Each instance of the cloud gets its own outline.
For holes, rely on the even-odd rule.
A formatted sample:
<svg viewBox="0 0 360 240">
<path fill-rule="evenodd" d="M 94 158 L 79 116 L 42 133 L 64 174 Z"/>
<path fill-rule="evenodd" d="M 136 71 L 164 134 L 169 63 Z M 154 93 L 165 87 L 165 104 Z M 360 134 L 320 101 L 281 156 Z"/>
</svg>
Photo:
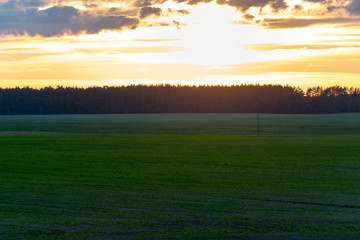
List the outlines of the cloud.
<svg viewBox="0 0 360 240">
<path fill-rule="evenodd" d="M 47 5 L 47 2 L 46 1 L 36 0 L 24 0 L 20 2 L 20 5 L 28 7 L 41 7 Z"/>
<path fill-rule="evenodd" d="M 295 11 L 299 11 L 303 10 L 303 6 L 301 5 L 295 5 L 294 8 Z"/>
<path fill-rule="evenodd" d="M 140 26 L 148 27 L 157 26 L 178 26 L 183 25 L 177 20 L 169 19 L 174 15 L 186 15 L 190 14 L 189 10 L 183 9 L 179 10 L 165 9 L 161 5 L 171 0 L 131 0 L 123 2 L 115 0 L 109 0 L 103 1 L 95 0 L 0 0 L 0 34 L 24 35 L 59 36 L 66 34 L 75 35 L 83 33 L 94 34 L 104 30 L 113 30 L 134 29 Z M 297 5 L 288 0 L 216 0 L 217 5 L 227 5 L 236 8 L 240 13 L 239 18 L 245 19 L 241 23 L 260 24 L 267 28 L 293 28 L 306 27 L 318 24 L 336 24 L 355 23 L 359 21 L 356 16 L 360 13 L 360 0 L 308 0 L 296 1 Z M 174 2 L 190 5 L 212 2 L 214 0 L 174 0 Z M 161 22 L 149 22 L 148 18 L 160 16 L 168 19 Z M 295 16 L 291 18 L 286 17 L 276 18 L 280 14 L 284 16 Z M 268 18 L 271 10 L 273 17 Z M 309 10 L 309 5 L 314 7 Z M 258 8 L 254 12 L 252 8 Z"/>
<path fill-rule="evenodd" d="M 287 9 L 288 7 L 287 3 L 283 0 L 278 0 L 273 2 L 272 1 L 271 6 L 274 12 L 277 12 L 284 9 Z"/>
<path fill-rule="evenodd" d="M 43 0 L 8 0 L 8 1 L 1 3 L 0 4 L 0 9 L 13 9 L 20 8 L 35 7 L 33 8 L 41 7 L 45 6 L 49 4 L 49 1 Z"/>
<path fill-rule="evenodd" d="M 139 12 L 139 16 L 141 19 L 151 16 L 151 15 L 160 16 L 162 12 L 161 8 L 155 7 L 143 7 L 141 8 L 140 8 Z"/>
<path fill-rule="evenodd" d="M 217 0 L 217 4 L 222 5 L 227 5 L 235 7 L 241 11 L 246 12 L 249 8 L 254 7 L 264 8 L 265 6 L 269 6 L 274 10 L 272 11 L 277 12 L 280 10 L 289 8 L 288 7 L 288 6 L 284 0 L 250 0 L 252 1 L 246 0 Z"/>
<path fill-rule="evenodd" d="M 180 9 L 182 10 L 177 10 L 174 12 L 179 13 L 184 15 L 188 15 L 191 13 L 189 11 L 185 9 Z"/>
<path fill-rule="evenodd" d="M 323 2 L 327 2 L 327 0 L 304 0 L 304 1 L 316 3 Z"/>
<path fill-rule="evenodd" d="M 358 0 L 353 0 L 349 5 L 345 7 L 347 11 L 353 14 L 360 14 L 360 1 Z"/>
<path fill-rule="evenodd" d="M 136 7 L 148 7 L 152 6 L 156 4 L 160 4 L 160 5 L 166 2 L 168 0 L 136 0 L 133 5 Z"/>
<path fill-rule="evenodd" d="M 340 10 L 344 9 L 345 10 L 349 13 L 355 15 L 359 15 L 360 13 L 360 2 L 359 0 L 345 1 L 339 1 L 321 0 L 302 0 L 304 1 L 316 3 L 321 4 L 324 6 L 326 6 L 329 13 L 333 12 L 335 10 Z"/>
<path fill-rule="evenodd" d="M 73 7 L 67 6 L 55 6 L 40 10 L 38 8 L 28 7 L 21 7 L 25 4 L 33 6 L 34 5 L 43 4 L 43 2 L 37 1 L 23 1 L 19 2 L 9 1 L 0 5 L 0 34 L 5 34 L 22 35 L 27 34 L 31 36 L 39 35 L 48 37 L 53 36 L 58 36 L 66 34 L 75 35 L 82 33 L 94 34 L 104 30 L 121 30 L 126 28 L 133 29 L 137 27 L 139 22 L 137 18 L 130 17 L 123 15 L 111 16 L 86 14 Z"/>
<path fill-rule="evenodd" d="M 167 12 L 168 15 L 178 15 L 176 14 L 188 15 L 191 13 L 187 10 L 186 9 L 174 10 L 170 8 L 168 8 L 166 12 Z"/>
<path fill-rule="evenodd" d="M 91 17 L 76 19 L 73 24 L 73 29 L 69 28 L 71 32 L 77 34 L 85 31 L 88 34 L 94 34 L 98 33 L 103 30 L 121 30 L 125 28 L 130 29 L 135 29 L 138 25 L 138 19 L 133 18 L 129 18 L 125 16 L 102 16 L 98 17 Z"/>
<path fill-rule="evenodd" d="M 255 16 L 248 14 L 244 14 L 242 17 L 248 21 L 250 21 L 254 20 Z"/>
<path fill-rule="evenodd" d="M 158 26 L 170 26 L 174 25 L 173 19 L 159 23 L 154 22 L 150 23 L 146 22 L 147 18 L 152 17 L 156 17 L 164 14 L 164 18 L 173 15 L 187 15 L 191 13 L 187 10 L 183 9 L 177 10 L 166 9 L 163 11 L 160 7 L 152 5 L 160 5 L 170 0 L 133 0 L 127 1 L 124 5 L 115 0 L 107 0 L 105 1 L 93 0 L 12 0 L 4 1 L 0 0 L 0 35 L 27 35 L 34 36 L 38 35 L 46 37 L 68 35 L 76 35 L 84 33 L 89 34 L 95 34 L 104 30 L 114 30 L 119 31 L 125 29 L 134 29 L 141 25 L 145 27 Z"/>
<path fill-rule="evenodd" d="M 356 48 L 360 49 L 360 44 L 351 44 L 347 43 L 341 44 L 279 44 L 273 43 L 275 44 L 252 44 L 241 46 L 247 49 L 259 51 L 264 51 L 285 50 L 299 50 L 297 49 L 306 50 L 322 50 L 326 49 L 347 48 Z"/>
<path fill-rule="evenodd" d="M 302 2 L 296 2 L 297 4 L 290 6 L 291 1 L 281 0 L 251 0 L 253 1 L 245 0 L 216 0 L 218 5 L 226 5 L 234 7 L 245 14 L 241 16 L 248 21 L 252 21 L 248 17 L 253 16 L 261 20 L 256 22 L 259 23 L 269 28 L 279 28 L 306 27 L 318 24 L 337 24 L 357 22 L 358 21 L 357 17 L 360 13 L 360 0 L 349 0 L 345 1 L 337 0 L 302 0 Z M 267 15 L 262 11 L 266 8 L 271 10 L 274 18 L 268 18 L 262 19 L 262 16 Z M 285 16 L 287 15 L 290 17 L 276 18 L 279 12 L 285 12 Z M 257 15 L 253 10 L 249 15 L 249 8 L 258 8 L 259 11 Z"/>
<path fill-rule="evenodd" d="M 319 24 L 342 24 L 356 22 L 360 21 L 360 19 L 356 18 L 313 18 L 309 19 L 301 18 L 276 18 L 272 19 L 264 19 L 261 24 L 267 28 L 299 28 L 306 27 Z"/>
<path fill-rule="evenodd" d="M 357 55 L 345 55 L 341 56 L 333 55 L 328 55 L 325 59 L 324 56 L 305 57 L 293 60 L 281 60 L 269 62 L 262 62 L 246 63 L 235 65 L 225 66 L 227 67 L 218 70 L 217 74 L 222 75 L 226 74 L 233 75 L 247 75 L 258 74 L 281 73 L 335 73 L 356 74 L 360 74 L 360 68 L 356 68 L 360 63 L 360 57 Z"/>
<path fill-rule="evenodd" d="M 189 5 L 196 5 L 200 3 L 208 3 L 213 1 L 211 0 L 175 0 L 176 3 L 185 3 Z"/>
<path fill-rule="evenodd" d="M 72 7 L 64 6 L 66 7 L 57 7 L 55 6 L 42 11 L 37 11 L 39 12 L 33 11 L 27 11 L 28 16 L 27 14 L 28 19 L 29 19 L 33 18 L 36 22 L 37 20 L 42 22 L 59 24 L 64 23 L 68 23 L 69 21 L 72 17 L 76 17 L 80 15 L 79 12 L 76 8 Z"/>
<path fill-rule="evenodd" d="M 174 41 L 178 41 L 181 39 L 135 39 L 132 41 L 145 42 L 159 42 Z"/>
<path fill-rule="evenodd" d="M 173 24 L 178 28 L 176 29 L 180 29 L 180 27 L 182 24 L 180 22 L 173 20 Z"/>
<path fill-rule="evenodd" d="M 0 8 L 5 9 L 12 9 L 16 7 L 16 2 L 14 1 L 6 1 L 8 2 L 0 3 Z"/>
<path fill-rule="evenodd" d="M 139 46 L 135 47 L 114 48 L 99 49 L 95 48 L 88 49 L 90 48 L 81 48 L 73 50 L 76 52 L 88 53 L 92 54 L 97 53 L 105 54 L 103 53 L 110 54 L 138 54 L 159 53 L 166 53 L 177 52 L 186 50 L 186 48 L 181 47 L 177 47 L 167 46 L 169 47 L 163 46 L 144 46 L 140 47 Z"/>
</svg>

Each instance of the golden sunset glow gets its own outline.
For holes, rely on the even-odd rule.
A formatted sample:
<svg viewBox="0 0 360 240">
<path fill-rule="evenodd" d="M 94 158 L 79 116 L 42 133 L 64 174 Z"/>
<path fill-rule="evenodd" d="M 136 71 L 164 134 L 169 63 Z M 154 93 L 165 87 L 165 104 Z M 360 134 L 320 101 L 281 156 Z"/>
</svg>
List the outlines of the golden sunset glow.
<svg viewBox="0 0 360 240">
<path fill-rule="evenodd" d="M 1 0 L 0 5 L 0 71 L 1 87 L 29 86 L 34 87 L 55 86 L 59 85 L 68 86 L 118 85 L 139 84 L 157 84 L 161 83 L 198 85 L 207 84 L 282 84 L 305 88 L 318 85 L 325 86 L 335 85 L 360 87 L 360 71 L 358 67 L 360 59 L 360 32 L 359 21 L 360 7 L 357 1 L 272 0 L 264 1 L 149 1 L 83 1 L 21 0 L 13 1 Z"/>
</svg>

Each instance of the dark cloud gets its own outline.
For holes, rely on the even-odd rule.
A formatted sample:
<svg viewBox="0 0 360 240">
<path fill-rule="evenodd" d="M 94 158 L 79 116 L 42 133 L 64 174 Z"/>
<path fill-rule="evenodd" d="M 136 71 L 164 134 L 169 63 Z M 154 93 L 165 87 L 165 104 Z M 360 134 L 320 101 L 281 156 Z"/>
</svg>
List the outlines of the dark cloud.
<svg viewBox="0 0 360 240">
<path fill-rule="evenodd" d="M 148 23 L 147 18 L 151 17 L 164 16 L 168 17 L 174 15 L 180 14 L 185 15 L 189 14 L 189 10 L 176 10 L 168 9 L 164 11 L 158 6 L 170 0 L 134 0 L 126 1 L 127 8 L 115 7 L 106 7 L 107 3 L 118 3 L 117 0 L 42 0 L 14 0 L 0 1 L 0 34 L 14 34 L 21 35 L 23 34 L 49 36 L 60 36 L 64 34 L 78 34 L 83 33 L 94 34 L 104 30 L 111 30 L 134 29 L 140 24 L 143 26 L 161 26 L 170 25 L 179 27 L 184 24 L 177 22 L 163 22 L 155 23 L 153 20 Z M 254 21 L 255 17 L 246 12 L 252 7 L 261 8 L 270 7 L 275 15 L 283 10 L 290 9 L 285 0 L 216 0 L 217 4 L 231 6 L 237 8 L 241 13 L 243 19 L 243 23 L 261 24 L 268 28 L 294 28 L 305 27 L 317 24 L 350 24 L 359 22 L 356 15 L 360 14 L 360 0 L 349 0 L 345 1 L 329 0 L 303 0 L 303 2 L 313 3 L 317 5 L 320 4 L 327 10 L 327 16 L 335 15 L 347 11 L 352 15 L 347 18 L 290 18 L 266 19 Z M 177 3 L 185 3 L 189 5 L 194 5 L 200 3 L 207 3 L 214 0 L 173 0 Z M 306 13 L 304 7 L 300 5 L 296 5 L 290 10 L 297 14 L 301 13 L 310 14 L 309 11 Z M 82 3 L 86 9 L 78 9 L 70 6 L 76 2 Z"/>
<path fill-rule="evenodd" d="M 289 19 L 285 18 L 279 18 L 277 19 L 264 19 L 262 22 L 263 26 L 267 28 L 299 28 L 306 27 L 314 25 L 323 24 L 343 24 L 360 21 L 360 19 L 342 18 L 323 18 L 303 19 L 299 19 L 293 18 Z"/>
<path fill-rule="evenodd" d="M 160 16 L 162 12 L 161 8 L 155 7 L 143 7 L 141 8 L 140 8 L 139 12 L 139 16 L 141 19 L 151 16 L 151 15 Z"/>
<path fill-rule="evenodd" d="M 82 15 L 80 11 L 76 8 L 67 6 L 61 7 L 51 7 L 44 10 L 39 10 L 36 8 L 26 8 L 25 10 L 15 5 L 11 11 L 7 10 L 10 5 L 0 5 L 0 34 L 8 34 L 19 35 L 28 34 L 31 36 L 37 35 L 48 36 L 60 36 L 65 34 L 76 35 L 82 33 L 94 34 L 104 30 L 120 30 L 126 28 L 135 29 L 138 24 L 138 19 L 125 16 L 102 16 Z"/>
<path fill-rule="evenodd" d="M 98 8 L 98 5 L 94 3 L 89 3 L 85 2 L 83 3 L 86 8 L 91 8 L 89 9 L 94 8 Z"/>
<path fill-rule="evenodd" d="M 168 0 L 136 0 L 134 4 L 135 7 L 150 7 L 156 4 L 162 4 L 166 2 Z"/>
<path fill-rule="evenodd" d="M 354 14 L 360 14 L 360 1 L 358 0 L 353 0 L 347 7 L 346 5 L 346 10 L 351 13 Z"/>
<path fill-rule="evenodd" d="M 250 21 L 254 20 L 255 17 L 252 15 L 248 14 L 244 14 L 243 17 L 245 19 L 248 21 Z"/>
<path fill-rule="evenodd" d="M 129 9 L 117 8 L 113 7 L 113 8 L 106 9 L 96 10 L 96 14 L 98 15 L 107 16 L 120 16 L 137 17 L 139 12 L 140 11 L 136 8 L 137 9 Z M 84 12 L 82 13 L 90 16 L 94 14 L 92 11 L 85 11 L 87 12 Z"/>
<path fill-rule="evenodd" d="M 47 5 L 48 3 L 47 1 L 39 0 L 9 0 L 9 1 L 2 3 L 0 3 L 0 8 L 3 9 L 15 9 L 21 7 L 41 7 Z"/>
<path fill-rule="evenodd" d="M 104 16 L 100 17 L 92 17 L 84 19 L 78 19 L 81 21 L 74 21 L 74 26 L 75 34 L 78 33 L 84 32 L 88 34 L 94 34 L 98 33 L 103 30 L 121 30 L 125 28 L 131 29 L 135 29 L 136 28 L 138 24 L 138 20 L 134 18 L 130 18 L 123 16 Z"/>
<path fill-rule="evenodd" d="M 322 4 L 327 7 L 328 12 L 330 13 L 336 10 L 339 10 L 344 9 L 350 13 L 354 15 L 359 15 L 360 13 L 360 0 L 352 0 L 348 5 L 344 5 L 344 4 L 350 2 L 348 1 L 339 1 L 321 0 L 302 0 L 304 1 Z M 333 3 L 338 3 L 336 4 Z"/>
<path fill-rule="evenodd" d="M 294 8 L 295 11 L 298 11 L 303 10 L 303 6 L 301 5 L 295 5 Z"/>
<path fill-rule="evenodd" d="M 201 2 L 204 3 L 208 3 L 213 1 L 211 0 L 188 0 L 187 3 L 187 4 L 191 5 L 195 5 Z"/>
<path fill-rule="evenodd" d="M 178 28 L 176 29 L 180 29 L 180 27 L 181 23 L 177 21 L 173 20 L 173 24 Z"/>
<path fill-rule="evenodd" d="M 272 1 L 271 6 L 274 12 L 277 12 L 284 9 L 287 9 L 288 7 L 287 3 L 283 0 L 277 0 L 273 2 Z"/>
<path fill-rule="evenodd" d="M 235 7 L 244 12 L 248 10 L 249 8 L 254 7 L 258 7 L 262 8 L 268 5 L 269 5 L 275 10 L 273 11 L 278 11 L 282 9 L 286 9 L 288 7 L 284 0 L 250 0 L 252 1 L 246 0 L 217 0 L 217 4 L 222 5 L 227 5 Z"/>
<path fill-rule="evenodd" d="M 20 5 L 28 7 L 41 7 L 47 5 L 47 2 L 46 1 L 36 0 L 22 0 L 24 1 L 20 1 Z"/>
<path fill-rule="evenodd" d="M 64 6 L 66 7 L 52 7 L 42 11 L 37 12 L 40 14 L 36 14 L 35 17 L 42 22 L 59 24 L 57 23 L 68 23 L 71 18 L 74 17 L 79 16 L 79 12 L 76 8 L 72 7 Z"/>
<path fill-rule="evenodd" d="M 175 0 L 176 3 L 185 3 L 189 5 L 195 5 L 199 3 L 208 3 L 214 1 L 212 0 Z"/>
<path fill-rule="evenodd" d="M 179 10 L 176 10 L 176 12 L 184 15 L 188 15 L 191 13 L 187 10 L 183 9 Z"/>
<path fill-rule="evenodd" d="M 96 0 L 16 0 L 0 1 L 0 35 L 23 35 L 27 34 L 31 36 L 39 35 L 46 36 L 76 35 L 82 33 L 95 34 L 103 30 L 111 30 L 134 29 L 139 25 L 144 26 L 169 26 L 174 25 L 178 26 L 183 25 L 172 22 L 147 23 L 145 19 L 151 16 L 159 16 L 163 14 L 162 8 L 153 6 L 162 4 L 168 0 L 134 0 L 127 2 L 127 8 L 115 7 L 106 7 L 107 3 L 118 2 L 114 0 L 106 0 L 102 1 Z M 175 10 L 165 11 L 164 16 L 175 15 L 185 15 L 190 14 L 188 10 L 183 9 L 181 10 Z M 78 9 L 74 7 L 74 2 L 78 2 L 83 5 L 86 9 Z M 207 2 L 209 0 L 187 0 L 189 4 L 193 4 L 198 1 L 203 1 Z"/>
<path fill-rule="evenodd" d="M 167 27 L 172 26 L 172 23 L 166 22 L 145 22 L 147 21 L 143 22 L 142 21 L 141 26 L 146 27 Z"/>
<path fill-rule="evenodd" d="M 328 12 L 330 12 L 330 13 L 334 11 L 334 10 L 341 9 L 339 7 L 333 6 L 329 6 L 331 7 L 327 7 Z"/>
<path fill-rule="evenodd" d="M 17 21 L 19 20 L 17 16 L 9 16 L 3 15 L 1 16 L 0 14 L 0 27 L 2 23 L 3 25 L 6 24 L 19 22 Z"/>
<path fill-rule="evenodd" d="M 322 2 L 327 2 L 327 0 L 304 0 L 302 1 L 309 2 L 313 2 L 317 3 Z"/>
<path fill-rule="evenodd" d="M 0 3 L 0 8 L 5 9 L 12 9 L 16 8 L 16 1 L 8 1 L 4 3 Z"/>
<path fill-rule="evenodd" d="M 173 10 L 170 8 L 168 8 L 167 11 L 167 13 L 172 14 L 176 14 L 189 15 L 190 13 L 189 11 L 185 9 L 177 10 Z"/>
<path fill-rule="evenodd" d="M 134 4 L 135 7 L 147 7 L 153 5 L 153 2 L 150 0 L 137 0 Z"/>
</svg>

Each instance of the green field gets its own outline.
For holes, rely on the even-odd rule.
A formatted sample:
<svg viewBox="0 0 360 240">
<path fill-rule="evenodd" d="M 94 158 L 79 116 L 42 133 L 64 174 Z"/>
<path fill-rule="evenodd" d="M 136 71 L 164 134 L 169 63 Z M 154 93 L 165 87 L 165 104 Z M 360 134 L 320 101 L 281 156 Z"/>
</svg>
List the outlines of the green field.
<svg viewBox="0 0 360 240">
<path fill-rule="evenodd" d="M 41 115 L 19 116 L 0 116 L 0 134 L 6 135 L 13 134 L 19 134 L 50 135 L 97 135 L 170 134 L 192 135 L 197 134 L 230 134 L 253 135 L 257 135 L 257 118 L 256 114 L 113 114 L 103 115 Z M 312 115 L 290 114 L 285 115 L 275 114 L 260 114 L 260 133 L 266 135 L 320 134 L 339 134 L 360 133 L 360 114 L 355 113 L 351 114 L 316 114 Z"/>
<path fill-rule="evenodd" d="M 248 114 L 165 114 L 153 115 L 83 115 L 45 116 L 0 116 L 0 214 L 0 239 L 356 239 L 360 238 L 360 114 L 308 115 L 261 115 L 261 136 L 257 138 L 256 115 Z"/>
</svg>

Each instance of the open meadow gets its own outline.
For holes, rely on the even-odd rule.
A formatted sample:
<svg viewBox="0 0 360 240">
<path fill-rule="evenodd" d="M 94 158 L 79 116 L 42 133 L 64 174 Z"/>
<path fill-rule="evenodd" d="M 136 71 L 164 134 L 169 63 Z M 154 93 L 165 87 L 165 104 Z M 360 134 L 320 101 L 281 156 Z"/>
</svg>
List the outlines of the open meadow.
<svg viewBox="0 0 360 240">
<path fill-rule="evenodd" d="M 360 114 L 294 115 L 261 115 L 260 136 L 257 136 L 256 114 L 135 114 L 131 115 L 59 115 L 37 116 L 0 116 L 0 239 L 355 239 L 360 238 Z"/>
</svg>

